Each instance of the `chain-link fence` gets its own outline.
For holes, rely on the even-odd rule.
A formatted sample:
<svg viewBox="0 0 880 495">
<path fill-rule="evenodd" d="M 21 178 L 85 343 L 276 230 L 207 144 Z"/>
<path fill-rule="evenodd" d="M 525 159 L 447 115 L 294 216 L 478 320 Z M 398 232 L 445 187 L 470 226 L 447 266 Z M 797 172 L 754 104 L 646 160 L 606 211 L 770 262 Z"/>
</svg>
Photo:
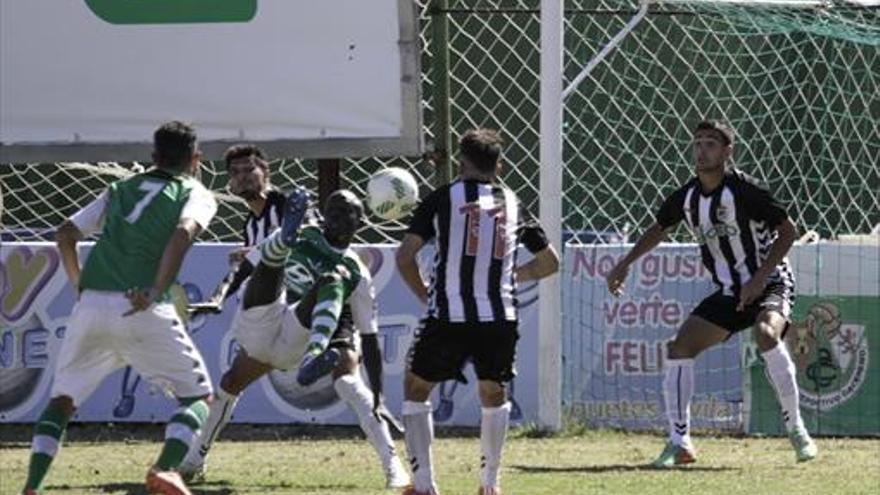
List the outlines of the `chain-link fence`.
<svg viewBox="0 0 880 495">
<path fill-rule="evenodd" d="M 877 11 L 865 9 L 760 9 L 694 2 L 652 6 L 650 14 L 565 102 L 563 228 L 575 242 L 606 241 L 646 228 L 660 199 L 691 173 L 689 151 L 690 127 L 705 115 L 731 120 L 738 134 L 735 154 L 737 165 L 767 182 L 791 208 L 791 213 L 802 228 L 816 230 L 824 236 L 868 231 L 880 221 L 880 135 L 880 58 Z M 503 179 L 537 213 L 538 193 L 540 15 L 538 1 L 469 0 L 448 2 L 444 11 L 425 1 L 420 1 L 425 135 L 433 143 L 434 122 L 435 56 L 437 48 L 449 50 L 450 128 L 453 137 L 476 125 L 501 128 L 507 140 Z M 131 170 L 128 164 L 19 164 L 2 166 L 0 181 L 6 197 L 3 218 L 7 239 L 38 240 L 110 182 Z M 567 1 L 565 5 L 565 76 L 568 81 L 628 21 L 637 6 L 635 0 Z M 367 176 L 384 166 L 402 166 L 413 171 L 427 191 L 435 169 L 420 157 L 346 159 L 341 168 L 342 184 L 363 194 Z M 273 182 L 282 187 L 297 182 L 311 188 L 317 184 L 316 161 L 282 158 L 273 163 Z M 203 240 L 236 241 L 245 211 L 244 206 L 221 194 L 222 211 Z M 401 223 L 388 222 L 362 232 L 362 242 L 396 241 Z M 221 163 L 207 163 L 202 177 L 208 187 L 222 194 L 227 179 Z M 449 24 L 449 40 L 432 40 L 432 24 L 445 18 Z"/>
</svg>

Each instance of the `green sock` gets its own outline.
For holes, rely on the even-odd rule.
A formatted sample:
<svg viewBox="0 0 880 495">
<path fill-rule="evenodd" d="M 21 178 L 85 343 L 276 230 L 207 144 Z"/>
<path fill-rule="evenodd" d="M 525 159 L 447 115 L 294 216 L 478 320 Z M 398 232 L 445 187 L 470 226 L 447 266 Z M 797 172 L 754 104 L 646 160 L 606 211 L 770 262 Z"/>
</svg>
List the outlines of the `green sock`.
<svg viewBox="0 0 880 495">
<path fill-rule="evenodd" d="M 271 234 L 260 244 L 261 256 L 261 260 L 266 266 L 273 267 L 283 267 L 290 252 L 290 248 L 283 242 L 280 230 L 276 230 Z"/>
<path fill-rule="evenodd" d="M 311 335 L 307 348 L 307 353 L 314 355 L 319 354 L 328 348 L 332 336 L 338 324 L 344 302 L 344 286 L 339 280 L 322 285 L 318 290 L 316 298 L 316 303 L 312 311 Z"/>
<path fill-rule="evenodd" d="M 54 458 L 60 448 L 61 440 L 70 417 L 60 408 L 49 404 L 40 417 L 36 425 L 32 445 L 32 453 L 30 459 L 28 471 L 28 477 L 25 485 L 25 489 L 39 490 Z"/>
<path fill-rule="evenodd" d="M 181 401 L 183 405 L 174 413 L 166 428 L 165 441 L 163 448 L 156 463 L 156 467 L 163 471 L 171 470 L 177 468 L 183 460 L 191 444 L 198 435 L 201 426 L 209 414 L 209 408 L 205 400 L 198 399 L 187 404 L 185 401 Z"/>
</svg>

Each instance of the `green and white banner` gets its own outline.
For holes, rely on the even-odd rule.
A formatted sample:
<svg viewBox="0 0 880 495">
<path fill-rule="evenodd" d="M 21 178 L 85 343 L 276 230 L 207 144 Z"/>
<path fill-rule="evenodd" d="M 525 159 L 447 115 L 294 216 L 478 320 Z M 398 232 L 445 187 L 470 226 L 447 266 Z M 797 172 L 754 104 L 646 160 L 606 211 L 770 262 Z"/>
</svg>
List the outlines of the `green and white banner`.
<svg viewBox="0 0 880 495">
<path fill-rule="evenodd" d="M 792 258 L 795 265 L 799 294 L 794 307 L 794 318 L 786 336 L 786 343 L 795 362 L 801 397 L 801 409 L 808 429 L 815 434 L 832 435 L 880 435 L 880 262 L 880 247 L 877 243 L 856 245 L 824 243 L 816 245 L 798 247 Z M 745 383 L 748 418 L 746 428 L 749 433 L 780 434 L 783 430 L 775 394 L 764 374 L 764 364 L 752 344 L 746 344 L 744 350 Z"/>
</svg>

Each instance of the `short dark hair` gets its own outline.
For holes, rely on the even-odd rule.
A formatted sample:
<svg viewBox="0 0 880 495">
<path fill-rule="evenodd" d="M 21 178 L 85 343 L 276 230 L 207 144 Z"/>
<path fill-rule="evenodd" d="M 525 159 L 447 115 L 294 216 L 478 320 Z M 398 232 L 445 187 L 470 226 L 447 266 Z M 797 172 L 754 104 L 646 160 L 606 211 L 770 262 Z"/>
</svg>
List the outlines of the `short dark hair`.
<svg viewBox="0 0 880 495">
<path fill-rule="evenodd" d="M 504 142 L 498 131 L 492 129 L 482 128 L 468 130 L 459 141 L 459 150 L 462 156 L 470 162 L 478 171 L 486 173 L 491 173 L 495 171 L 501 154 Z"/>
<path fill-rule="evenodd" d="M 224 153 L 223 157 L 227 170 L 230 166 L 232 161 L 241 158 L 245 158 L 253 156 L 265 161 L 267 159 L 265 154 L 261 148 L 254 144 L 238 144 L 229 147 Z"/>
<path fill-rule="evenodd" d="M 158 157 L 156 166 L 167 168 L 181 168 L 188 164 L 193 155 L 197 150 L 197 136 L 193 126 L 177 120 L 163 123 L 154 133 L 154 149 Z"/>
<path fill-rule="evenodd" d="M 734 132 L 732 127 L 726 121 L 714 119 L 706 119 L 699 122 L 695 128 L 693 133 L 703 130 L 711 130 L 717 132 L 723 143 L 727 146 L 732 145 L 734 141 Z"/>
</svg>

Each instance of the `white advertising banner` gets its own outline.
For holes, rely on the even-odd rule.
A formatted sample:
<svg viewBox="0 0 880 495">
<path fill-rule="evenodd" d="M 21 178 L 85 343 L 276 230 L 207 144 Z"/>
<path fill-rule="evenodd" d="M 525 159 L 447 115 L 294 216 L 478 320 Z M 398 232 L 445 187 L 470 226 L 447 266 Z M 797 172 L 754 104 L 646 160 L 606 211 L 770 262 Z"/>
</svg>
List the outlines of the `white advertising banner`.
<svg viewBox="0 0 880 495">
<path fill-rule="evenodd" d="M 52 373 L 75 299 L 54 244 L 47 243 L 4 243 L 0 248 L 0 423 L 36 421 L 49 398 Z M 386 401 L 392 412 L 400 413 L 407 354 L 425 308 L 405 286 L 396 269 L 394 245 L 362 245 L 355 248 L 372 274 L 377 291 L 379 340 L 382 349 Z M 233 421 L 248 423 L 296 423 L 357 424 L 357 418 L 338 397 L 328 376 L 307 388 L 296 385 L 296 370 L 272 372 L 247 388 L 233 415 Z M 93 395 L 77 409 L 76 422 L 165 422 L 177 404 L 131 368 L 121 368 L 103 380 Z M 537 283 L 520 286 L 520 338 L 516 359 L 518 374 L 509 389 L 512 403 L 511 421 L 536 421 L 538 408 L 537 343 Z M 188 330 L 203 356 L 214 384 L 218 383 L 223 372 L 229 368 L 240 347 L 229 331 L 239 295 L 230 296 L 221 315 L 198 316 L 187 323 Z M 438 384 L 432 397 L 434 423 L 446 426 L 479 426 L 481 412 L 476 377 L 471 364 L 464 369 L 465 384 L 453 380 Z M 182 268 L 178 280 L 191 302 L 206 300 L 222 277 L 232 245 L 200 244 L 193 247 Z M 419 256 L 426 267 L 434 255 L 428 247 Z M 89 254 L 87 248 L 80 250 L 83 259 Z"/>
<path fill-rule="evenodd" d="M 0 10 L 0 162 L 31 160 L 148 160 L 153 130 L 162 121 L 177 119 L 195 122 L 202 142 L 221 142 L 207 148 L 214 157 L 229 141 L 262 141 L 275 155 L 324 157 L 387 154 L 415 154 L 421 150 L 417 18 L 410 0 L 305 0 L 2 0 Z"/>
</svg>

